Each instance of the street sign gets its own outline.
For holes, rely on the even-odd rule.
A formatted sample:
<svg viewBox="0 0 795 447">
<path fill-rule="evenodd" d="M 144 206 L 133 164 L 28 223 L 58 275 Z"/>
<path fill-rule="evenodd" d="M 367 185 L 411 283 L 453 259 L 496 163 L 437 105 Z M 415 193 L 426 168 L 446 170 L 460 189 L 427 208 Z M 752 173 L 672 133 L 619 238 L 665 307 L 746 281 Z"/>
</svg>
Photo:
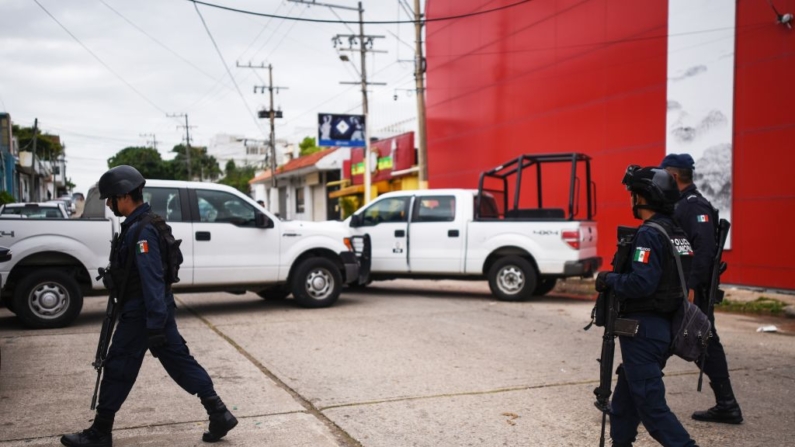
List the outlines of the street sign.
<svg viewBox="0 0 795 447">
<path fill-rule="evenodd" d="M 365 134 L 365 123 L 364 116 L 360 115 L 350 115 L 322 113 L 318 115 L 318 146 L 355 147 L 366 147 Z"/>
</svg>

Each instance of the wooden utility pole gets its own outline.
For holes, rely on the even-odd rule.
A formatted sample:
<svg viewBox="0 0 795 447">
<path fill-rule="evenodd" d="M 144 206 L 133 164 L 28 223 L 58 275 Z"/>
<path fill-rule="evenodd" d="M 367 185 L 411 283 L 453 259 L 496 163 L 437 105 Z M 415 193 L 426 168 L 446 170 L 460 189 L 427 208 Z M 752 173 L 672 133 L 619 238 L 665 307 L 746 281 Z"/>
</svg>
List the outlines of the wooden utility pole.
<svg viewBox="0 0 795 447">
<path fill-rule="evenodd" d="M 276 186 L 276 177 L 275 170 L 277 161 L 275 147 L 275 118 L 282 118 L 282 110 L 274 110 L 274 89 L 278 95 L 279 90 L 285 90 L 289 87 L 279 87 L 273 85 L 273 72 L 272 63 L 267 66 L 269 73 L 269 82 L 267 86 L 254 86 L 254 93 L 260 92 L 264 93 L 266 89 L 269 91 L 270 101 L 270 105 L 269 110 L 263 110 L 258 112 L 258 118 L 269 118 L 270 124 L 270 156 L 271 184 L 274 189 Z M 237 63 L 238 67 L 255 69 L 260 68 L 265 68 L 264 63 L 259 66 L 252 66 L 250 62 L 246 67 Z"/>
<path fill-rule="evenodd" d="M 425 59 L 423 55 L 422 28 L 423 15 L 420 6 L 420 0 L 414 0 L 415 43 L 416 41 L 415 60 L 415 78 L 417 102 L 418 120 L 418 151 L 419 189 L 428 189 L 428 184 L 427 147 L 425 103 L 425 94 L 424 77 L 426 66 Z"/>
<path fill-rule="evenodd" d="M 177 128 L 184 128 L 186 133 L 186 157 L 187 169 L 188 181 L 192 180 L 191 152 L 189 128 L 196 126 L 190 126 L 188 119 L 188 114 L 184 113 L 178 114 L 167 114 L 168 117 L 185 117 L 185 125 L 178 125 Z"/>
<path fill-rule="evenodd" d="M 32 149 L 31 166 L 33 171 L 32 184 L 33 193 L 30 198 L 31 201 L 36 202 L 40 202 L 39 186 L 38 175 L 36 163 L 37 143 L 38 138 L 37 137 L 38 128 L 37 123 L 38 121 L 36 117 L 34 120 L 33 134 Z"/>
</svg>

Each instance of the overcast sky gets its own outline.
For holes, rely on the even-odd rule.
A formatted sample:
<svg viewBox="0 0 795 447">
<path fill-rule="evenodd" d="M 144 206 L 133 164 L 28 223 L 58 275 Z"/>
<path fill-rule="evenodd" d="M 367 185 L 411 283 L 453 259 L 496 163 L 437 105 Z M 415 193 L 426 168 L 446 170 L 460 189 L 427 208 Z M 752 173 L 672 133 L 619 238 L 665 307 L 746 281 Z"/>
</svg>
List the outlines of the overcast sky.
<svg viewBox="0 0 795 447">
<path fill-rule="evenodd" d="M 332 44 L 332 35 L 358 33 L 358 25 L 308 23 L 245 15 L 199 5 L 199 9 L 243 95 L 238 94 L 192 3 L 184 0 L 37 0 L 40 4 L 104 63 L 104 67 L 33 0 L 0 0 L 0 109 L 10 113 L 15 124 L 31 127 L 36 117 L 42 131 L 60 135 L 66 146 L 67 174 L 76 185 L 76 192 L 86 192 L 107 168 L 107 159 L 126 146 L 145 146 L 147 138 L 140 134 L 155 134 L 160 152 L 166 159 L 173 145 L 183 142 L 184 130 L 175 127 L 185 119 L 167 118 L 166 113 L 188 113 L 193 144 L 206 146 L 215 135 L 224 133 L 262 139 L 268 139 L 268 121 L 255 119 L 257 109 L 267 108 L 268 94 L 253 94 L 253 86 L 267 84 L 267 70 L 238 69 L 235 64 L 274 64 L 274 85 L 288 87 L 275 96 L 275 104 L 283 109 L 284 119 L 277 120 L 276 137 L 298 143 L 304 136 L 316 136 L 317 112 L 361 113 L 361 94 L 359 86 L 341 85 L 339 81 L 358 81 L 359 56 L 350 58 L 357 63 L 342 62 Z M 387 54 L 368 54 L 367 72 L 369 81 L 388 83 L 384 86 L 370 86 L 371 133 L 376 137 L 384 127 L 416 117 L 416 99 L 404 89 L 413 89 L 413 24 L 365 25 L 365 34 L 386 36 L 373 46 Z M 328 19 L 358 20 L 357 12 L 298 4 L 284 0 L 209 0 L 213 3 L 282 16 Z M 408 20 L 397 0 L 363 0 L 366 21 Z M 321 2 L 357 7 L 354 0 L 325 0 Z"/>
</svg>

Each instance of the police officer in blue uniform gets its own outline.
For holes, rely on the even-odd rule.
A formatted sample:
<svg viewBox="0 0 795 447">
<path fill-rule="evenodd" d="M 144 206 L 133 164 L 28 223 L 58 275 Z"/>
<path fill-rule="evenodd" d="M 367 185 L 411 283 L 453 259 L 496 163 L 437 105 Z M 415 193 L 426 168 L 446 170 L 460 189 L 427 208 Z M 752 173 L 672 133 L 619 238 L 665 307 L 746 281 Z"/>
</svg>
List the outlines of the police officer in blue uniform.
<svg viewBox="0 0 795 447">
<path fill-rule="evenodd" d="M 610 418 L 610 434 L 614 447 L 630 447 L 636 438 L 638 426 L 642 423 L 650 435 L 662 445 L 668 447 L 694 447 L 695 443 L 666 403 L 662 371 L 669 356 L 669 347 L 672 339 L 671 318 L 684 299 L 678 271 L 669 241 L 663 233 L 650 225 L 641 225 L 633 241 L 630 261 L 622 273 L 602 272 L 597 276 L 596 287 L 598 291 L 613 290 L 619 300 L 619 313 L 622 318 L 638 321 L 638 331 L 634 337 L 618 336 L 623 362 L 618 369 L 618 380 L 613 397 Z M 654 222 L 665 228 L 669 235 L 681 245 L 687 242 L 682 231 L 675 224 L 671 217 L 679 192 L 672 176 L 663 169 L 651 167 L 642 168 L 634 165 L 628 168 L 622 183 L 631 193 L 634 217 L 645 222 Z"/>
<path fill-rule="evenodd" d="M 144 177 L 133 167 L 123 165 L 112 168 L 101 176 L 98 185 L 101 197 L 117 216 L 126 216 L 121 226 L 120 245 L 111 256 L 111 270 L 128 270 L 119 322 L 111 344 L 102 378 L 96 416 L 90 429 L 61 437 L 62 444 L 67 446 L 100 447 L 112 447 L 112 429 L 115 415 L 132 389 L 147 351 L 157 358 L 172 379 L 187 392 L 199 397 L 209 416 L 209 429 L 201 438 L 206 442 L 217 442 L 238 424 L 216 393 L 211 378 L 192 356 L 177 328 L 175 317 L 175 301 L 169 285 L 165 281 L 166 248 L 158 230 L 150 221 L 142 219 L 151 213 L 149 204 L 143 202 Z M 128 259 L 132 259 L 131 264 L 125 265 Z"/>
<path fill-rule="evenodd" d="M 676 180 L 681 196 L 675 207 L 674 218 L 686 234 L 695 253 L 691 271 L 686 280 L 689 291 L 689 299 L 706 312 L 708 304 L 707 290 L 709 286 L 713 261 L 717 248 L 716 227 L 719 221 L 717 211 L 707 199 L 702 196 L 693 182 L 693 175 L 695 168 L 693 157 L 688 154 L 669 154 L 662 160 L 661 167 L 667 170 Z M 742 413 L 733 393 L 728 370 L 726 355 L 715 326 L 714 315 L 709 315 L 712 326 L 712 337 L 709 342 L 703 372 L 709 377 L 717 405 L 707 410 L 694 412 L 692 418 L 700 421 L 739 424 L 743 421 Z"/>
</svg>

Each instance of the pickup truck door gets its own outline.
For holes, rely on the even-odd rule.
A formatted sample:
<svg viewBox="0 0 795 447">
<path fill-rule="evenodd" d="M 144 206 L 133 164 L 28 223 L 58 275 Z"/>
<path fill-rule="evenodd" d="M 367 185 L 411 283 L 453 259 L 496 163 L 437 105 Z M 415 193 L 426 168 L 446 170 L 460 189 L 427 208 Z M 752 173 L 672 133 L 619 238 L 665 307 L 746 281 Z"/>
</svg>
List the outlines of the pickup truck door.
<svg viewBox="0 0 795 447">
<path fill-rule="evenodd" d="M 384 198 L 377 200 L 362 211 L 362 226 L 354 229 L 357 234 L 369 234 L 371 239 L 371 273 L 408 273 L 407 258 L 407 236 L 408 218 L 412 196 Z"/>
<path fill-rule="evenodd" d="M 206 189 L 189 190 L 195 218 L 193 222 L 194 284 L 199 285 L 245 284 L 271 282 L 277 282 L 280 259 L 280 237 L 278 228 L 255 228 L 256 207 L 240 197 L 229 192 Z"/>
<path fill-rule="evenodd" d="M 411 273 L 441 273 L 458 274 L 463 272 L 465 243 L 465 218 L 456 212 L 456 197 L 452 195 L 434 195 L 428 194 L 415 196 L 409 231 L 409 268 Z"/>
<path fill-rule="evenodd" d="M 189 203 L 187 190 L 173 187 L 145 187 L 143 193 L 145 202 L 149 203 L 153 212 L 164 218 L 172 229 L 172 233 L 175 239 L 181 239 L 180 249 L 183 256 L 183 261 L 179 270 L 180 285 L 184 286 L 193 285 L 193 263 L 194 259 L 193 246 L 192 223 L 190 219 Z"/>
</svg>

